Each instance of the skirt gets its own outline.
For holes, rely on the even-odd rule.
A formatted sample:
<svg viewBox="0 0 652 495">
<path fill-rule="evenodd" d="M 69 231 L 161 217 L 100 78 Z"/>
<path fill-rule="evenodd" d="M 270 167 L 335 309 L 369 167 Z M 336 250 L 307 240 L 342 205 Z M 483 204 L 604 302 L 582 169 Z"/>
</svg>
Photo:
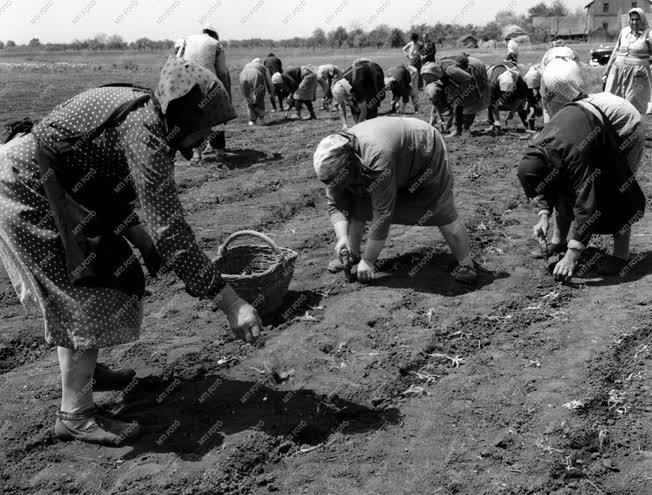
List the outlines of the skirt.
<svg viewBox="0 0 652 495">
<path fill-rule="evenodd" d="M 37 146 L 32 135 L 26 134 L 0 146 L 0 257 L 20 301 L 26 309 L 43 315 L 45 330 L 45 339 L 49 344 L 78 350 L 95 349 L 127 343 L 138 339 L 143 317 L 142 303 L 138 297 L 128 295 L 115 289 L 72 286 L 67 275 L 63 247 L 46 197 L 40 182 L 40 173 L 36 159 Z"/>
<path fill-rule="evenodd" d="M 447 159 L 447 153 L 444 141 L 440 134 L 433 129 L 436 134 L 434 149 L 426 159 L 426 165 L 421 173 L 417 177 L 413 178 L 407 186 L 398 190 L 396 204 L 391 223 L 397 225 L 420 226 L 442 226 L 450 224 L 457 220 L 459 215 L 455 205 L 454 190 L 454 178 Z M 368 195 L 360 198 L 353 205 L 352 217 L 366 222 L 372 219 L 371 199 Z"/>
<path fill-rule="evenodd" d="M 607 79 L 605 87 L 605 91 L 621 97 L 633 104 L 642 115 L 646 114 L 651 97 L 651 88 L 652 80 L 651 71 L 649 65 L 642 65 L 624 64 L 617 61 L 612 67 Z"/>
<path fill-rule="evenodd" d="M 313 72 L 309 70 L 302 70 L 303 77 L 300 83 L 298 88 L 295 92 L 293 96 L 294 100 L 309 101 L 313 101 L 316 99 L 317 81 L 317 75 Z"/>
</svg>

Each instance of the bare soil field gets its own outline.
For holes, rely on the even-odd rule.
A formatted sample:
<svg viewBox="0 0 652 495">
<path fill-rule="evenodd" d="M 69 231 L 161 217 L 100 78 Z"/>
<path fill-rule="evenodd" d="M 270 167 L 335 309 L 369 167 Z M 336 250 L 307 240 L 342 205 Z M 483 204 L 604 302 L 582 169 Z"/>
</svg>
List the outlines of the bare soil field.
<svg viewBox="0 0 652 495">
<path fill-rule="evenodd" d="M 196 168 L 178 157 L 177 185 L 186 213 L 201 246 L 213 257 L 228 234 L 241 229 L 257 229 L 300 254 L 284 307 L 267 322 L 261 345 L 251 346 L 231 338 L 225 317 L 189 296 L 173 274 L 150 282 L 142 334 L 139 342 L 100 351 L 100 360 L 114 366 L 132 366 L 138 377 L 122 392 L 96 394 L 96 401 L 120 417 L 139 419 L 146 433 L 131 446 L 118 449 L 54 441 L 51 432 L 61 393 L 55 351 L 45 346 L 41 319 L 24 313 L 3 270 L 0 285 L 0 482 L 2 493 L 125 493 L 259 495 L 268 493 L 324 495 L 537 494 L 646 494 L 652 492 L 652 255 L 652 222 L 649 215 L 635 225 L 632 241 L 634 262 L 625 277 L 599 278 L 589 270 L 570 284 L 555 283 L 530 253 L 537 245 L 529 236 L 535 215 L 519 186 L 514 170 L 527 143 L 515 120 L 505 136 L 469 135 L 446 143 L 456 180 L 456 202 L 471 236 L 474 256 L 483 267 L 478 284 L 470 287 L 456 283 L 448 273 L 453 259 L 436 229 L 394 226 L 381 260 L 383 275 L 371 285 L 349 284 L 324 270 L 333 253 L 334 237 L 325 208 L 325 196 L 312 168 L 312 153 L 320 138 L 341 128 L 334 112 L 318 111 L 318 121 L 283 121 L 281 114 L 271 114 L 265 127 L 248 127 L 239 88 L 233 89 L 240 118 L 227 125 L 227 157 Z M 45 62 L 88 63 L 88 67 L 28 72 L 0 67 L 0 124 L 26 116 L 37 117 L 82 89 L 120 80 L 154 86 L 164 55 L 154 54 L 142 59 L 77 59 L 64 54 Z M 285 64 L 331 61 L 344 67 L 357 53 L 285 56 Z M 387 68 L 403 61 L 395 52 L 368 53 Z M 639 179 L 649 198 L 652 189 L 649 150 Z M 256 53 L 229 56 L 234 82 L 241 66 Z M 608 239 L 599 236 L 584 261 L 608 249 Z M 478 53 L 487 63 L 501 61 L 502 53 Z M 284 380 L 274 380 L 270 368 L 285 372 Z M 429 109 L 424 100 L 418 118 L 426 119 Z M 483 114 L 473 129 L 484 128 Z M 17 56 L 0 62 L 25 62 Z M 524 55 L 534 61 L 542 52 Z"/>
</svg>

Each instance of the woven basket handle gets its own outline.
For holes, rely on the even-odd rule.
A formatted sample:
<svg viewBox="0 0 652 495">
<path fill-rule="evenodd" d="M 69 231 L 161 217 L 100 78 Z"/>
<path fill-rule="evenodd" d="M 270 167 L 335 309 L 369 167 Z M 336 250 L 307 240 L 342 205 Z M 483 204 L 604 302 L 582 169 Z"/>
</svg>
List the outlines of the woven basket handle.
<svg viewBox="0 0 652 495">
<path fill-rule="evenodd" d="M 276 243 L 271 238 L 264 234 L 256 231 L 250 230 L 243 230 L 234 233 L 227 237 L 223 244 L 220 246 L 219 251 L 220 253 L 226 251 L 229 244 L 237 238 L 244 236 L 250 236 L 257 237 L 265 242 L 273 249 L 276 254 L 282 254 L 280 249 Z"/>
</svg>

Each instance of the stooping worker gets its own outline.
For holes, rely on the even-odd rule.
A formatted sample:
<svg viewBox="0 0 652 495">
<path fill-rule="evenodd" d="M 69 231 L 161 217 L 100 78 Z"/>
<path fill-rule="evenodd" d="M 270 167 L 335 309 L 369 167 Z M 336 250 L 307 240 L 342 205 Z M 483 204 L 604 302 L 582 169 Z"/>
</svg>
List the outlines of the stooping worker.
<svg viewBox="0 0 652 495">
<path fill-rule="evenodd" d="M 536 197 L 539 210 L 539 221 L 534 228 L 535 236 L 543 239 L 547 236 L 549 220 L 554 206 L 556 211 L 554 232 L 548 254 L 565 251 L 565 256 L 555 265 L 553 273 L 558 279 L 569 279 L 574 273 L 580 256 L 594 234 L 610 234 L 614 236 L 614 255 L 606 259 L 599 271 L 606 275 L 616 274 L 626 265 L 629 254 L 630 228 L 644 215 L 646 199 L 634 175 L 639 165 L 644 147 L 644 133 L 640 131 L 640 116 L 634 107 L 622 99 L 607 93 L 587 95 L 584 90 L 580 66 L 573 61 L 557 60 L 549 64 L 543 75 L 547 91 L 555 97 L 548 100 L 552 118 L 530 145 L 518 167 L 518 177 L 528 197 Z"/>
<path fill-rule="evenodd" d="M 489 103 L 489 86 L 486 65 L 474 57 L 467 57 L 465 61 L 467 69 L 459 73 L 452 64 L 448 68 L 450 81 L 438 77 L 441 73 L 437 65 L 425 64 L 422 70 L 425 85 L 425 92 L 432 105 L 430 120 L 431 126 L 439 125 L 443 133 L 450 131 L 454 123 L 456 128 L 454 135 L 461 135 L 464 130 L 469 130 L 477 114 L 487 108 Z M 445 125 L 443 122 L 442 115 L 446 113 L 450 114 Z M 467 72 L 471 76 L 471 80 L 466 76 Z M 446 59 L 442 59 L 446 65 Z"/>
<path fill-rule="evenodd" d="M 392 113 L 400 112 L 405 114 L 407 110 L 407 104 L 411 99 L 415 113 L 419 111 L 418 102 L 418 70 L 414 67 L 410 65 L 401 65 L 401 66 L 390 68 L 387 73 L 389 75 L 385 79 L 385 86 L 392 94 L 392 104 L 391 109 Z"/>
<path fill-rule="evenodd" d="M 449 100 L 452 107 L 454 118 L 455 130 L 446 137 L 452 137 L 461 136 L 463 131 L 464 107 L 464 98 L 478 92 L 474 78 L 471 74 L 469 68 L 469 59 L 467 55 L 463 54 L 461 55 L 441 58 L 438 62 L 425 64 L 421 70 L 421 75 L 427 85 L 437 83 L 444 92 L 457 95 Z M 428 92 L 432 102 L 434 95 L 434 88 Z M 436 105 L 433 105 L 433 110 L 436 110 Z"/>
<path fill-rule="evenodd" d="M 360 122 L 377 117 L 380 105 L 385 96 L 385 87 L 384 72 L 378 64 L 362 58 L 355 61 L 349 69 L 345 70 L 341 78 L 332 87 L 333 96 L 339 107 L 340 118 L 344 131 L 348 128 L 346 113 L 346 106 L 350 108 L 354 123 Z"/>
<path fill-rule="evenodd" d="M 318 178 L 325 183 L 331 221 L 337 237 L 335 252 L 339 259 L 345 249 L 357 262 L 357 278 L 364 283 L 373 280 L 375 271 L 374 266 L 385 244 L 391 224 L 430 226 L 438 226 L 458 263 L 451 274 L 457 281 L 471 283 L 477 279 L 466 230 L 458 215 L 454 200 L 452 171 L 449 166 L 445 144 L 438 131 L 421 119 L 381 117 L 359 124 L 344 132 L 328 136 L 320 142 L 314 155 L 314 167 Z M 359 250 L 366 221 L 371 221 L 364 251 Z M 329 264 L 329 271 L 335 272 L 344 268 L 343 260 L 337 259 Z"/>
<path fill-rule="evenodd" d="M 133 370 L 118 372 L 96 367 L 98 349 L 137 341 L 142 324 L 145 282 L 141 264 L 125 238 L 140 251 L 151 274 L 162 268 L 175 272 L 185 283 L 187 292 L 195 297 L 214 300 L 214 304 L 225 312 L 233 332 L 249 342 L 259 334 L 260 321 L 255 310 L 226 285 L 211 260 L 201 251 L 185 218 L 175 185 L 174 158 L 177 151 L 189 158 L 193 148 L 210 134 L 211 128 L 236 117 L 226 90 L 214 74 L 202 67 L 170 56 L 162 71 L 156 94 L 131 87 L 106 87 L 87 90 L 57 107 L 27 133 L 14 138 L 0 148 L 0 256 L 23 306 L 37 310 L 44 319 L 46 341 L 57 348 L 62 380 L 62 399 L 54 430 L 56 438 L 116 446 L 130 441 L 142 431 L 138 423 L 118 420 L 94 405 L 92 389 L 118 390 L 125 386 L 124 377 L 133 378 Z M 144 224 L 134 212 L 134 202 L 139 201 Z"/>
<path fill-rule="evenodd" d="M 317 81 L 323 92 L 322 103 L 322 109 L 328 110 L 329 106 L 333 99 L 332 91 L 331 89 L 333 84 L 342 77 L 342 72 L 340 68 L 332 64 L 323 64 L 318 67 L 316 71 L 317 77 Z"/>
<path fill-rule="evenodd" d="M 244 66 L 239 78 L 243 96 L 248 105 L 249 117 L 249 125 L 260 124 L 264 124 L 265 110 L 265 99 L 266 93 L 270 93 L 270 98 L 274 101 L 274 86 L 269 71 L 258 58 L 256 58 Z"/>
<path fill-rule="evenodd" d="M 422 65 L 422 57 L 424 48 L 424 44 L 420 40 L 419 33 L 412 33 L 411 37 L 411 41 L 404 46 L 402 50 L 408 60 L 408 64 L 416 68 L 420 72 Z M 418 87 L 419 91 L 422 87 L 422 83 L 420 77 Z"/>
<path fill-rule="evenodd" d="M 530 92 L 518 70 L 510 67 L 506 64 L 499 64 L 489 68 L 488 72 L 489 80 L 489 89 L 490 99 L 488 111 L 488 121 L 490 125 L 489 131 L 499 134 L 503 131 L 500 115 L 500 111 L 507 111 L 508 115 L 504 122 L 506 123 L 513 117 L 514 113 L 518 114 L 525 128 L 529 129 L 527 108 L 536 105 L 534 94 Z"/>
<path fill-rule="evenodd" d="M 282 61 L 271 51 L 267 56 L 263 62 L 263 64 L 267 69 L 272 77 L 276 74 L 282 74 L 283 70 Z M 272 106 L 272 110 L 274 113 L 277 109 L 276 103 L 276 99 L 274 94 L 270 93 L 270 102 Z M 280 112 L 284 110 L 281 102 Z M 279 103 L 281 100 L 279 97 Z"/>
<path fill-rule="evenodd" d="M 280 90 L 281 94 L 288 95 L 288 107 L 285 118 L 289 118 L 288 113 L 294 107 L 298 119 L 302 119 L 301 111 L 304 104 L 308 110 L 309 114 L 308 120 L 313 120 L 317 118 L 314 111 L 313 102 L 316 98 L 317 78 L 316 74 L 312 68 L 308 66 L 303 66 L 299 67 L 289 67 L 282 73 L 281 78 L 277 78 L 278 83 L 276 83 L 275 88 Z"/>
<path fill-rule="evenodd" d="M 527 120 L 528 130 L 533 132 L 536 128 L 536 117 L 543 117 L 541 89 L 541 82 L 542 76 L 540 66 L 536 64 L 531 66 L 523 77 L 523 79 L 528 89 L 528 95 L 526 108 L 527 114 Z"/>
<path fill-rule="evenodd" d="M 177 57 L 202 66 L 214 73 L 226 89 L 229 99 L 231 99 L 231 77 L 226 62 L 225 52 L 219 40 L 219 35 L 214 27 L 207 25 L 200 34 L 191 35 L 185 38 L 182 44 L 176 52 Z M 191 159 L 192 163 L 202 163 L 202 152 L 214 150 L 217 155 L 224 154 L 226 146 L 225 133 L 223 128 L 218 127 L 207 137 L 208 145 L 204 142 L 200 143 Z"/>
<path fill-rule="evenodd" d="M 604 77 L 605 82 L 605 90 L 629 101 L 642 115 L 646 114 L 651 99 L 652 77 L 650 66 L 650 61 L 652 57 L 652 32 L 649 27 L 645 12 L 640 8 L 633 8 L 628 12 L 629 18 L 629 26 L 624 28 L 620 34 L 607 66 Z"/>
</svg>

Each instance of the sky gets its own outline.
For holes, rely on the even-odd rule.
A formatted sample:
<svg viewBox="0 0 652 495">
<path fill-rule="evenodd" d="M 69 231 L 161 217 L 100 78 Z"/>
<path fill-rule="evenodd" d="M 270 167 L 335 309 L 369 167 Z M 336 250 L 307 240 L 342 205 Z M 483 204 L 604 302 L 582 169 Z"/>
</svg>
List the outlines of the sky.
<svg viewBox="0 0 652 495">
<path fill-rule="evenodd" d="M 499 10 L 509 10 L 520 14 L 541 0 L 0 0 L 0 41 L 14 40 L 21 45 L 36 36 L 43 42 L 63 42 L 94 37 L 97 33 L 118 34 L 130 42 L 142 36 L 154 39 L 175 39 L 199 31 L 206 24 L 213 24 L 223 39 L 239 39 L 255 37 L 278 39 L 309 35 L 318 26 L 327 32 L 341 25 L 348 28 L 355 25 L 367 30 L 383 23 L 406 29 L 413 23 L 433 23 L 484 24 L 492 20 Z M 586 4 L 589 0 L 567 0 L 566 4 L 571 11 Z"/>
</svg>

